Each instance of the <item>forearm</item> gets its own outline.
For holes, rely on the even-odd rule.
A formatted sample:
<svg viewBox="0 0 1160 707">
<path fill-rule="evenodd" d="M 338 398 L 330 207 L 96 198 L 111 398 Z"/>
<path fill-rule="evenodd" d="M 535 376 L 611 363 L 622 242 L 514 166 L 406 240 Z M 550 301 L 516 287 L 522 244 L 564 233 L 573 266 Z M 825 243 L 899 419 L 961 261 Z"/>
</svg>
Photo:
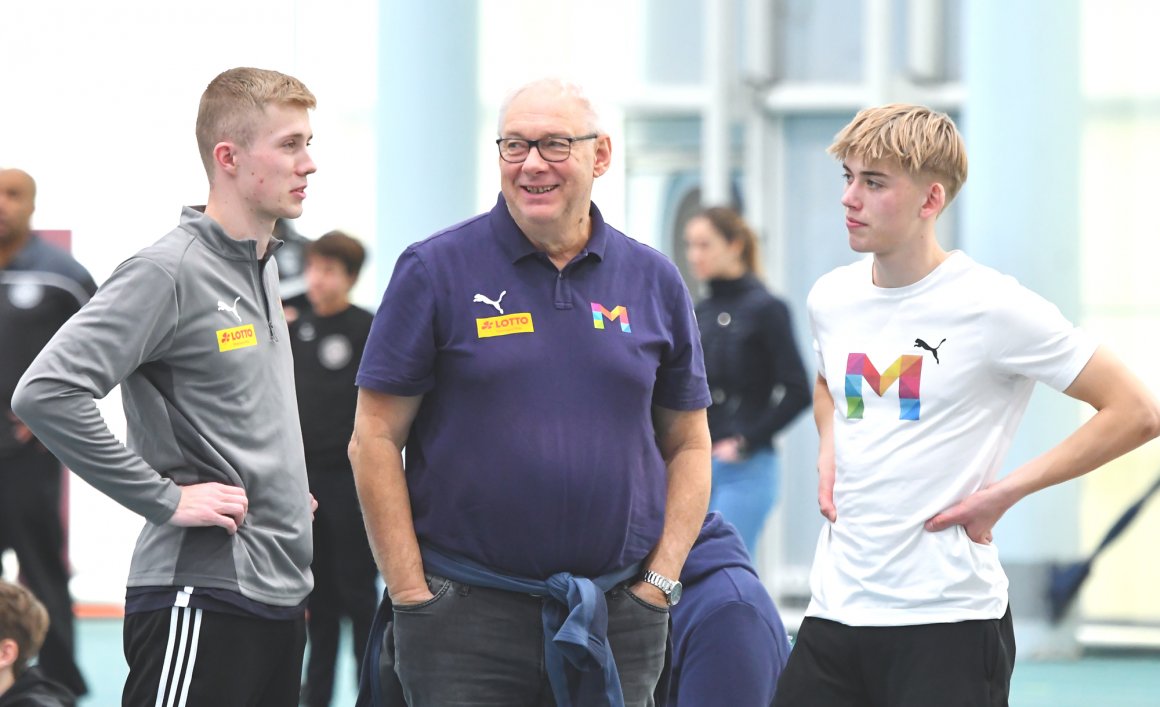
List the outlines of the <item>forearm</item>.
<svg viewBox="0 0 1160 707">
<path fill-rule="evenodd" d="M 678 578 L 687 556 L 699 533 L 707 512 L 711 481 L 711 448 L 704 410 L 681 414 L 691 416 L 674 425 L 681 429 L 668 432 L 681 441 L 669 445 L 662 444 L 662 453 L 665 457 L 667 474 L 667 490 L 663 531 L 658 543 L 645 561 L 645 567 L 669 578 Z"/>
<path fill-rule="evenodd" d="M 817 462 L 818 480 L 818 498 L 819 510 L 824 517 L 831 522 L 837 522 L 837 512 L 833 497 L 836 480 L 836 462 L 834 448 L 834 423 L 835 405 L 825 379 L 819 374 L 816 379 L 813 400 L 813 412 L 819 438 L 819 446 Z"/>
<path fill-rule="evenodd" d="M 828 461 L 829 471 L 833 471 L 834 448 L 833 425 L 835 405 L 824 378 L 818 376 L 815 385 L 813 400 L 813 414 L 819 438 L 819 459 L 824 459 Z"/>
<path fill-rule="evenodd" d="M 1079 428 L 1052 449 L 1024 464 L 991 487 L 1004 498 L 1008 507 L 1030 494 L 1080 476 L 1101 466 L 1136 448 L 1156 436 L 1158 422 L 1154 413 L 1141 414 L 1140 408 L 1109 406 L 1099 411 Z"/>
<path fill-rule="evenodd" d="M 408 489 L 406 484 L 401 451 L 391 441 L 381 438 L 364 438 L 357 429 L 350 445 L 350 455 L 359 499 L 370 544 L 377 564 L 392 597 L 412 591 L 421 591 L 426 589 L 423 565 L 414 528 Z"/>
</svg>

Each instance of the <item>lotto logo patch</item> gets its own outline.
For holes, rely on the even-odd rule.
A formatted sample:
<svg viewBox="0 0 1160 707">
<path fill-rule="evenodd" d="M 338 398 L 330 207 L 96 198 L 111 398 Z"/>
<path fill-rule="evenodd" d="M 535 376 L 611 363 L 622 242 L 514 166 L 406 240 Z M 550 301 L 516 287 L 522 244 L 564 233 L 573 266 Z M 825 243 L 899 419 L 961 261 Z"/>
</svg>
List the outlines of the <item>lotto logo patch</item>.
<svg viewBox="0 0 1160 707">
<path fill-rule="evenodd" d="M 478 338 L 487 338 L 522 333 L 530 333 L 535 332 L 531 313 L 514 313 L 508 315 L 476 319 Z"/>
<path fill-rule="evenodd" d="M 224 352 L 247 347 L 256 346 L 258 341 L 253 324 L 249 324 L 243 326 L 220 330 L 216 331 L 219 352 Z"/>
</svg>

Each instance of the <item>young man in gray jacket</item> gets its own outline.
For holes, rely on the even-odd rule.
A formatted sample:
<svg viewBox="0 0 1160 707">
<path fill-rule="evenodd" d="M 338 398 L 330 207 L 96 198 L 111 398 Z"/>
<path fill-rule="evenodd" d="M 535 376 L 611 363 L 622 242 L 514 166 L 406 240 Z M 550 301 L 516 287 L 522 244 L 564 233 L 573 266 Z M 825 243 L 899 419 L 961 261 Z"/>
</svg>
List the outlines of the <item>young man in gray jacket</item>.
<svg viewBox="0 0 1160 707">
<path fill-rule="evenodd" d="M 20 380 L 12 407 L 43 443 L 83 479 L 147 520 L 137 542 L 128 579 L 124 647 L 130 670 L 124 693 L 125 705 L 297 705 L 304 641 L 304 606 L 310 587 L 312 497 L 308 490 L 287 327 L 280 305 L 277 268 L 271 254 L 282 244 L 271 236 L 276 219 L 300 216 L 309 174 L 316 170 L 306 148 L 312 136 L 308 114 L 316 99 L 299 80 L 273 71 L 238 68 L 215 77 L 202 96 L 196 127 L 199 149 L 211 183 L 206 207 L 183 208 L 179 227 L 121 264 L 88 304 L 61 329 Z M 129 432 L 127 448 L 110 433 L 94 402 L 120 383 Z"/>
</svg>

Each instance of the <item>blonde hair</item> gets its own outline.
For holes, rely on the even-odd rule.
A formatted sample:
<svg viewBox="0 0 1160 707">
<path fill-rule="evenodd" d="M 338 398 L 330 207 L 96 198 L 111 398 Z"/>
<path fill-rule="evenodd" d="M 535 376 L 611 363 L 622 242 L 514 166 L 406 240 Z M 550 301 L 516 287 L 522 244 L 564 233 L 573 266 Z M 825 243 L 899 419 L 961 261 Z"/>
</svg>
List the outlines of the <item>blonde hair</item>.
<svg viewBox="0 0 1160 707">
<path fill-rule="evenodd" d="M 213 148 L 220 142 L 230 140 L 247 147 L 254 136 L 256 120 L 268 105 L 289 105 L 312 109 L 316 106 L 316 98 L 299 79 L 275 71 L 244 67 L 226 70 L 212 80 L 201 97 L 195 131 L 202 162 L 211 180 L 213 176 Z"/>
<path fill-rule="evenodd" d="M 894 160 L 912 175 L 928 175 L 942 183 L 946 193 L 946 205 L 951 202 L 960 190 L 967 177 L 968 167 L 965 145 L 953 121 L 946 114 L 918 105 L 899 104 L 863 109 L 835 137 L 827 152 L 842 161 L 853 155 L 870 162 Z"/>
<path fill-rule="evenodd" d="M 564 97 L 575 100 L 580 104 L 584 118 L 586 131 L 596 133 L 601 135 L 605 134 L 595 102 L 585 89 L 578 84 L 561 78 L 553 77 L 546 77 L 531 81 L 511 91 L 502 102 L 499 112 L 497 128 L 497 133 L 501 138 L 507 112 L 511 105 L 518 96 L 529 90 L 554 90 Z"/>
<path fill-rule="evenodd" d="M 43 604 L 29 591 L 23 587 L 0 579 L 0 640 L 14 640 L 18 648 L 18 656 L 13 665 L 14 676 L 21 676 L 29 660 L 38 653 L 44 641 L 49 625 L 49 617 Z"/>
</svg>

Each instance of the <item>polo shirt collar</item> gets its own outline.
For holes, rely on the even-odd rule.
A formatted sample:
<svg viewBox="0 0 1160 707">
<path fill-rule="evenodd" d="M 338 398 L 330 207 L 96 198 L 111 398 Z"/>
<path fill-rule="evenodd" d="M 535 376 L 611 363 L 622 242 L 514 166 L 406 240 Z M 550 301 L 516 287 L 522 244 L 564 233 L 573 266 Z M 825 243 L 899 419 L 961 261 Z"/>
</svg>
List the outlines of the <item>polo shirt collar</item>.
<svg viewBox="0 0 1160 707">
<path fill-rule="evenodd" d="M 532 243 L 522 232 L 510 214 L 504 197 L 501 193 L 489 215 L 491 226 L 501 248 L 510 261 L 514 263 L 528 256 L 539 252 Z M 588 242 L 580 255 L 594 255 L 600 260 L 604 259 L 608 241 L 608 227 L 595 203 L 591 203 L 590 208 L 591 232 Z"/>
</svg>

